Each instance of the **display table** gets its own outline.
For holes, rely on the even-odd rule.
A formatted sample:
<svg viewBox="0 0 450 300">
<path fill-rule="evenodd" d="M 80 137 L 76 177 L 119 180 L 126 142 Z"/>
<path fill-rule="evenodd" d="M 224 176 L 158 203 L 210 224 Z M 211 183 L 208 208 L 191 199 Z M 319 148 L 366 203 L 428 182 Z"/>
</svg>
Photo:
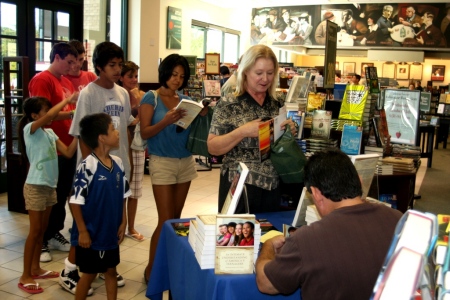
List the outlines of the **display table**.
<svg viewBox="0 0 450 300">
<path fill-rule="evenodd" d="M 419 126 L 420 130 L 420 142 L 419 142 L 421 150 L 421 158 L 428 158 L 427 167 L 431 169 L 432 163 L 434 144 L 436 127 L 433 125 L 421 125 Z"/>
<path fill-rule="evenodd" d="M 258 289 L 256 283 L 256 279 L 254 274 L 239 275 L 214 275 L 214 269 L 201 270 L 197 262 L 192 249 L 188 242 L 188 238 L 175 235 L 171 222 L 186 222 L 190 219 L 181 219 L 179 220 L 167 220 L 163 226 L 159 240 L 155 257 L 152 271 L 147 289 L 146 296 L 151 299 L 162 299 L 163 291 L 170 290 L 173 299 L 206 299 L 210 300 L 217 299 L 221 299 L 225 300 L 232 299 L 301 299 L 300 289 L 288 296 L 280 295 L 273 296 L 261 293 Z M 292 221 L 295 211 L 275 213 L 257 215 L 257 218 L 266 218 L 276 226 L 280 226 L 284 220 L 288 220 Z M 280 218 L 272 217 L 279 214 Z"/>
<path fill-rule="evenodd" d="M 373 197 L 371 198 L 379 199 L 379 195 L 384 194 L 395 194 L 397 197 L 397 209 L 403 213 L 409 209 L 413 209 L 414 199 L 414 195 L 416 176 L 416 172 L 410 173 L 402 173 L 394 172 L 394 175 L 375 175 L 372 182 L 369 192 L 368 196 Z"/>
</svg>

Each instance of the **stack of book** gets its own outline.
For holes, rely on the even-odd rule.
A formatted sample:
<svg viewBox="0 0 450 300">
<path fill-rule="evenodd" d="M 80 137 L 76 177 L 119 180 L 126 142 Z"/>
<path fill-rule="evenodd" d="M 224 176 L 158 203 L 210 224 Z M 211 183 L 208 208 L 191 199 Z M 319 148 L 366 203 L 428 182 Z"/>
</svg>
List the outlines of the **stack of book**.
<svg viewBox="0 0 450 300">
<path fill-rule="evenodd" d="M 195 253 L 196 259 L 201 269 L 215 269 L 215 274 L 247 274 L 253 272 L 253 266 L 256 261 L 258 254 L 261 237 L 261 230 L 260 223 L 256 220 L 254 215 L 248 214 L 243 214 L 227 215 L 220 214 L 216 215 L 197 215 L 195 220 L 191 220 L 191 230 L 188 240 Z M 245 223 L 252 223 L 254 227 L 253 233 L 248 235 L 254 239 L 250 239 L 244 244 L 235 245 L 226 243 L 222 245 L 219 243 L 221 238 L 228 235 L 227 233 L 231 224 L 241 224 L 243 234 L 250 231 L 251 226 Z M 239 264 L 235 259 L 236 255 L 240 257 Z M 226 231 L 219 230 L 225 225 Z M 266 225 L 271 224 L 266 221 Z M 196 228 L 194 229 L 196 223 Z"/>
<path fill-rule="evenodd" d="M 364 153 L 367 154 L 377 154 L 381 157 L 383 157 L 384 149 L 383 147 L 369 146 L 364 146 Z M 371 138 L 373 137 L 369 137 L 369 141 Z"/>
<path fill-rule="evenodd" d="M 305 154 L 309 152 L 313 153 L 316 151 L 318 151 L 330 148 L 336 148 L 338 145 L 338 141 L 335 139 L 325 139 L 307 138 L 309 139 L 297 140 L 297 142 Z"/>
<path fill-rule="evenodd" d="M 331 122 L 331 129 L 338 130 L 342 131 L 344 126 L 345 125 L 351 125 L 358 126 L 362 126 L 362 121 L 350 120 L 332 119 Z"/>
<path fill-rule="evenodd" d="M 376 174 L 381 175 L 393 175 L 394 170 L 393 165 L 389 164 L 383 164 L 381 160 L 380 163 L 377 165 Z"/>
<path fill-rule="evenodd" d="M 201 269 L 209 269 L 214 268 L 215 256 L 216 234 L 216 215 L 197 215 L 196 219 L 197 223 L 197 229 L 195 241 L 195 248 L 193 247 L 197 261 L 199 264 Z"/>
<path fill-rule="evenodd" d="M 198 224 L 197 220 L 191 218 L 189 228 L 188 241 L 192 248 L 194 252 L 196 251 L 195 246 L 198 233 Z"/>
<path fill-rule="evenodd" d="M 382 163 L 383 165 L 388 164 L 393 166 L 393 170 L 394 172 L 405 173 L 412 173 L 416 171 L 416 166 L 415 168 L 414 160 L 410 158 L 394 157 L 390 156 L 392 157 L 386 157 L 382 159 Z"/>
<path fill-rule="evenodd" d="M 413 159 L 416 169 L 420 166 L 421 162 L 420 157 L 421 159 L 421 148 L 417 146 L 404 145 L 394 144 L 392 147 L 392 156 L 399 157 L 409 158 Z"/>
<path fill-rule="evenodd" d="M 321 219 L 320 215 L 319 214 L 315 205 L 308 205 L 306 211 L 305 222 L 306 220 L 307 225 L 309 225 Z"/>
</svg>

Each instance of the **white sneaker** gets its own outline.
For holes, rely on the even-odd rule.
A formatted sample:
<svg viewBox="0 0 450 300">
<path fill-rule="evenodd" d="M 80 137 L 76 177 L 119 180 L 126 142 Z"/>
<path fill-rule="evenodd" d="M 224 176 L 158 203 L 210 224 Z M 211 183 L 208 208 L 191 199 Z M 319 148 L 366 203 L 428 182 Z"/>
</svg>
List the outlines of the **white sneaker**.
<svg viewBox="0 0 450 300">
<path fill-rule="evenodd" d="M 47 245 L 43 245 L 41 251 L 40 258 L 40 262 L 48 262 L 52 260 L 52 257 L 49 251 L 49 249 Z"/>
<path fill-rule="evenodd" d="M 64 236 L 58 232 L 57 232 L 53 238 L 52 238 L 48 241 L 48 245 L 49 249 L 54 249 L 62 251 L 69 252 L 70 248 L 70 243 L 66 240 Z"/>
<path fill-rule="evenodd" d="M 117 286 L 119 287 L 123 287 L 125 285 L 125 281 L 123 277 L 118 273 L 117 274 Z M 105 276 L 104 273 L 99 273 L 99 277 L 100 279 L 105 280 Z"/>
<path fill-rule="evenodd" d="M 59 277 L 59 282 L 60 286 L 64 288 L 67 291 L 73 294 L 75 294 L 77 284 L 80 279 L 80 277 L 77 269 L 72 271 L 67 274 L 65 274 L 65 269 L 63 269 Z M 91 287 L 88 291 L 87 296 L 91 296 L 94 292 L 93 288 Z"/>
</svg>

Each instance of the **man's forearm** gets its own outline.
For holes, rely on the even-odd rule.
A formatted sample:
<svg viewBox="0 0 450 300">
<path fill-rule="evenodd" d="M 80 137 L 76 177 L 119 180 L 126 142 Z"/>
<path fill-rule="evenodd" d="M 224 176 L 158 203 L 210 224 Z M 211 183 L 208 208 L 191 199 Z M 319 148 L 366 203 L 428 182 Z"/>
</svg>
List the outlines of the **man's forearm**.
<svg viewBox="0 0 450 300">
<path fill-rule="evenodd" d="M 272 284 L 266 275 L 264 269 L 265 265 L 271 261 L 275 258 L 275 251 L 273 246 L 270 240 L 269 240 L 264 243 L 262 247 L 258 258 L 255 265 L 256 275 L 256 280 L 258 288 L 262 293 L 271 294 L 278 294 L 279 292 Z"/>
</svg>

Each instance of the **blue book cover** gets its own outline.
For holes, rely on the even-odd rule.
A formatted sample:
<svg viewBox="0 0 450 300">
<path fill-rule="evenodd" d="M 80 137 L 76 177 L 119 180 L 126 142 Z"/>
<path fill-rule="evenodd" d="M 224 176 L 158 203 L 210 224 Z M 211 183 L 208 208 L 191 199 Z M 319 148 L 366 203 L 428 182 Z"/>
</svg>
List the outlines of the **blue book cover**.
<svg viewBox="0 0 450 300">
<path fill-rule="evenodd" d="M 340 148 L 342 151 L 348 155 L 356 155 L 360 154 L 361 143 L 362 139 L 362 126 L 350 125 L 345 124 L 343 128 L 343 129 Z"/>
</svg>

